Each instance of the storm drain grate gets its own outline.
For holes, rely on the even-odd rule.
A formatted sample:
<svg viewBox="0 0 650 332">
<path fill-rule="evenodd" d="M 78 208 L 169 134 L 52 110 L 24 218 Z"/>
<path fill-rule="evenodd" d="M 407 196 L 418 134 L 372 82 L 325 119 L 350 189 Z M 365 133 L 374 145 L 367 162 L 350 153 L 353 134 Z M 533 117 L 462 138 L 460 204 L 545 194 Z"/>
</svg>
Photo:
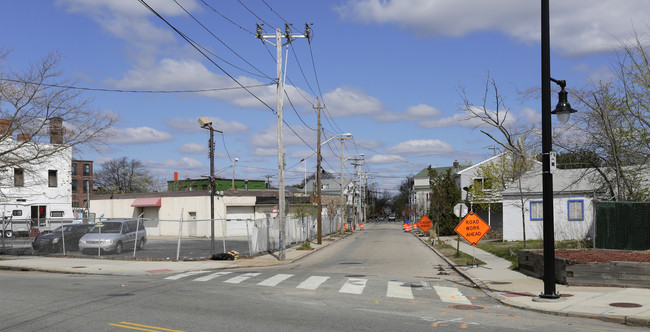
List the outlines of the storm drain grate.
<svg viewBox="0 0 650 332">
<path fill-rule="evenodd" d="M 609 305 L 614 307 L 627 308 L 633 308 L 642 307 L 642 305 L 635 303 L 618 302 L 616 303 L 610 303 Z"/>
</svg>

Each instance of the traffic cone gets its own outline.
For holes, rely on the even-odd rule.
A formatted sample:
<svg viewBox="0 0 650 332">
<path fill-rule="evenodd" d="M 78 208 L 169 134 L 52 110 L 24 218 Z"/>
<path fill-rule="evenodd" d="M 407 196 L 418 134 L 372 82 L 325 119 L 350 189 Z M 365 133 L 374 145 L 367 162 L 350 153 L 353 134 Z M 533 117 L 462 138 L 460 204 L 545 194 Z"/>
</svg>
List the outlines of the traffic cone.
<svg viewBox="0 0 650 332">
<path fill-rule="evenodd" d="M 360 227 L 360 231 L 363 231 L 364 229 L 364 224 L 360 224 L 359 227 Z"/>
</svg>

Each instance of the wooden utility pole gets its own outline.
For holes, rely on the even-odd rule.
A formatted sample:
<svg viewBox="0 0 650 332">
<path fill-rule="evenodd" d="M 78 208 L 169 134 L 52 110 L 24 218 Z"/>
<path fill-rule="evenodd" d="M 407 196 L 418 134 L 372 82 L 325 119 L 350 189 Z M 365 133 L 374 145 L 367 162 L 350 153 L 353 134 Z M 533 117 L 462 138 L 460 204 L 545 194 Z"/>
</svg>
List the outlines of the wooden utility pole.
<svg viewBox="0 0 650 332">
<path fill-rule="evenodd" d="M 297 35 L 291 33 L 291 29 L 289 24 L 285 24 L 285 32 L 283 36 L 280 28 L 276 28 L 275 34 L 271 35 L 263 35 L 262 24 L 257 24 L 256 37 L 273 45 L 276 46 L 277 60 L 276 59 L 277 82 L 277 124 L 278 158 L 278 176 L 279 180 L 278 203 L 278 214 L 280 231 L 279 234 L 279 252 L 278 259 L 281 261 L 285 260 L 286 254 L 285 196 L 284 173 L 285 161 L 283 147 L 283 96 L 284 88 L 282 72 L 282 47 L 289 44 L 297 38 L 307 38 L 309 41 L 311 28 L 309 24 L 305 24 L 305 33 Z M 275 39 L 275 43 L 270 42 L 265 39 Z M 283 37 L 287 40 L 286 44 L 282 44 Z"/>
<path fill-rule="evenodd" d="M 321 119 L 320 121 L 321 107 L 320 100 L 318 100 L 317 107 L 317 244 L 322 244 L 322 207 L 321 184 Z"/>
</svg>

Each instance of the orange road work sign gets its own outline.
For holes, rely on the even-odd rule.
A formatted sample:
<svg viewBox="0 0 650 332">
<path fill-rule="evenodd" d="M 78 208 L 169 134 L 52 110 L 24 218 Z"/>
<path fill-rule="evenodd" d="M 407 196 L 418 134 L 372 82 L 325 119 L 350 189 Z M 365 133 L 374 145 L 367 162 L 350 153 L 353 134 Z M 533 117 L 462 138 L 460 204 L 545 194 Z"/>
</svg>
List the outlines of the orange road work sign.
<svg viewBox="0 0 650 332">
<path fill-rule="evenodd" d="M 420 229 L 426 233 L 432 226 L 432 220 L 425 215 L 421 218 L 420 219 L 417 224 Z"/>
<path fill-rule="evenodd" d="M 485 221 L 472 211 L 470 211 L 455 228 L 455 232 L 457 233 L 473 246 L 476 246 L 485 235 L 491 228 Z"/>
</svg>

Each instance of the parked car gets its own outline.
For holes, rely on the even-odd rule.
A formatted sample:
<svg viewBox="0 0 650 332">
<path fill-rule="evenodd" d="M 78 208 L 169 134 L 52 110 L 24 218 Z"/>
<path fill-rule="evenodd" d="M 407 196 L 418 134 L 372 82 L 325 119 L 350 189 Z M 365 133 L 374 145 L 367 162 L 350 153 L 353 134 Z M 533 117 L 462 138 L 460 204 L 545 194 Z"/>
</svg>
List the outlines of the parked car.
<svg viewBox="0 0 650 332">
<path fill-rule="evenodd" d="M 66 250 L 78 250 L 79 239 L 91 229 L 92 225 L 86 224 L 70 224 L 68 225 L 64 225 L 57 228 L 48 233 L 37 236 L 32 243 L 32 249 L 43 252 L 53 251 L 54 252 L 61 252 L 63 247 L 64 241 Z"/>
<path fill-rule="evenodd" d="M 380 221 L 384 221 L 385 219 L 386 218 L 382 215 L 381 215 L 377 217 L 377 220 Z"/>
<path fill-rule="evenodd" d="M 388 218 L 388 221 L 395 221 L 396 219 L 396 215 L 394 214 L 390 214 Z"/>
<path fill-rule="evenodd" d="M 135 219 L 114 219 L 96 223 L 90 231 L 79 240 L 79 249 L 84 253 L 97 253 L 98 248 L 105 252 L 112 252 L 119 255 L 125 249 L 132 249 L 134 245 L 139 249 L 143 249 L 147 240 L 145 227 Z"/>
</svg>

